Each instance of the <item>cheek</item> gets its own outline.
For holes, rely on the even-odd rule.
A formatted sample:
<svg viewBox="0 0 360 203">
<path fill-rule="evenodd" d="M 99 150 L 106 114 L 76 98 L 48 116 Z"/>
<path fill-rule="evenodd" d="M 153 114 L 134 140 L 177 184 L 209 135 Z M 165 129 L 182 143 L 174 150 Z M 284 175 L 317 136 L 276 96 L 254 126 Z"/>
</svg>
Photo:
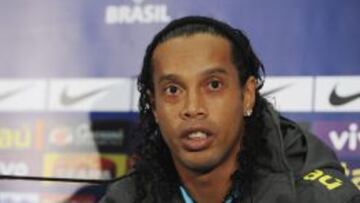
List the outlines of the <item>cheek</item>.
<svg viewBox="0 0 360 203">
<path fill-rule="evenodd" d="M 176 122 L 177 114 L 178 116 L 177 110 L 173 105 L 159 104 L 159 106 L 157 108 L 157 115 L 159 123 L 161 123 L 162 126 L 166 127 L 167 125 L 171 125 Z"/>
<path fill-rule="evenodd" d="M 228 134 L 234 134 L 238 133 L 243 124 L 244 120 L 243 119 L 243 107 L 242 102 L 239 95 L 237 101 L 235 96 L 231 97 L 226 97 L 228 98 L 223 97 L 222 99 L 210 101 L 209 106 L 210 104 L 210 115 L 217 125 L 222 128 L 225 133 Z"/>
<path fill-rule="evenodd" d="M 176 115 L 175 110 L 166 106 L 165 106 L 158 108 L 157 114 L 158 120 L 158 124 L 159 126 L 164 139 L 168 145 L 171 141 L 172 137 L 176 136 L 177 131 L 177 127 L 179 122 Z"/>
<path fill-rule="evenodd" d="M 212 98 L 208 100 L 208 106 L 210 107 L 209 110 L 210 110 L 212 114 L 216 114 L 218 117 L 222 117 L 222 119 L 227 120 L 225 119 L 233 120 L 234 117 L 240 117 L 242 116 L 243 108 L 243 104 L 241 96 L 237 94 L 232 94 L 234 95 L 226 95 L 216 98 Z"/>
</svg>

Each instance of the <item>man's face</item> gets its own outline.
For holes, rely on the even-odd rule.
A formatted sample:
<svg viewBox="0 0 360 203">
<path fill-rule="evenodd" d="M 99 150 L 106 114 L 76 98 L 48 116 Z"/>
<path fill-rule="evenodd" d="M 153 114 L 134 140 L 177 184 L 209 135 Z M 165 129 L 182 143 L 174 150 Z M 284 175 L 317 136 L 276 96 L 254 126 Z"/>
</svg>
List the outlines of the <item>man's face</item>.
<svg viewBox="0 0 360 203">
<path fill-rule="evenodd" d="M 163 42 L 155 49 L 153 57 L 153 71 L 154 92 L 152 96 L 154 104 L 153 112 L 161 131 L 163 138 L 170 150 L 175 166 L 178 170 L 207 171 L 236 160 L 236 156 L 240 149 L 240 143 L 244 127 L 243 114 L 244 110 L 252 107 L 251 99 L 254 92 L 248 91 L 247 84 L 244 89 L 240 87 L 237 69 L 232 61 L 231 47 L 229 41 L 221 37 L 203 33 L 184 37 L 176 37 Z"/>
</svg>

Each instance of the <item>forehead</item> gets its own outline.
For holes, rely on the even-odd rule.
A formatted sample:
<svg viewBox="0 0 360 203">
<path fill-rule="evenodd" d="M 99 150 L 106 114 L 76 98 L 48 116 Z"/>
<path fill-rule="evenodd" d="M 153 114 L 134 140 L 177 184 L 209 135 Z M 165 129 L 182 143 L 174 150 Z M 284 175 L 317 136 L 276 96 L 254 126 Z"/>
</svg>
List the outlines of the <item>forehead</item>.
<svg viewBox="0 0 360 203">
<path fill-rule="evenodd" d="M 169 39 L 162 43 L 158 45 L 154 51 L 152 61 L 154 69 L 169 69 L 172 67 L 182 69 L 186 68 L 194 70 L 201 67 L 214 66 L 224 65 L 228 65 L 232 64 L 232 55 L 230 42 L 226 39 L 224 37 L 212 34 L 204 33 L 200 33 L 187 36 L 180 36 Z"/>
</svg>

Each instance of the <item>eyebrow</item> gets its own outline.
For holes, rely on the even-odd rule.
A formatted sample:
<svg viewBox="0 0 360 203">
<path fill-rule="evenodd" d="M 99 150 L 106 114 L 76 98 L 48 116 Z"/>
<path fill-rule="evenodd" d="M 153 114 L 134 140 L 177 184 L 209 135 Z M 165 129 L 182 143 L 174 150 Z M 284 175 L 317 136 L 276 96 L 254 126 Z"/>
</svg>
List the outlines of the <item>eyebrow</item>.
<svg viewBox="0 0 360 203">
<path fill-rule="evenodd" d="M 228 75 L 228 71 L 226 69 L 219 67 L 215 67 L 217 68 L 210 69 L 205 71 L 200 74 L 203 76 L 205 76 L 217 74 Z M 161 83 L 165 81 L 171 81 L 180 82 L 180 78 L 177 75 L 173 74 L 166 74 L 168 75 L 164 75 L 159 78 L 158 82 Z"/>
<path fill-rule="evenodd" d="M 168 75 L 164 75 L 159 78 L 158 82 L 161 83 L 165 81 L 177 81 L 179 80 L 178 76 L 177 76 L 173 74 L 166 74 Z"/>
<path fill-rule="evenodd" d="M 227 70 L 221 67 L 217 67 L 212 69 L 207 70 L 200 74 L 205 76 L 208 75 L 219 74 L 226 75 L 228 74 Z"/>
</svg>

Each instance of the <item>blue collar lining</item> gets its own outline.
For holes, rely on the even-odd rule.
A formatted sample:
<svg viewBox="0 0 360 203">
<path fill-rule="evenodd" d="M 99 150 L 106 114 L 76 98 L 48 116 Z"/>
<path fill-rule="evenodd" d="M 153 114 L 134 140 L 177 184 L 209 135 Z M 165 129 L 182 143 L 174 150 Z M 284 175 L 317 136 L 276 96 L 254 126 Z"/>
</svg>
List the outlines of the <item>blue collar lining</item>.
<svg viewBox="0 0 360 203">
<path fill-rule="evenodd" d="M 185 203 L 195 203 L 194 201 L 183 186 L 179 186 L 181 193 L 182 196 Z M 232 203 L 233 201 L 233 197 L 231 196 L 227 198 L 224 202 L 225 203 Z"/>
</svg>

